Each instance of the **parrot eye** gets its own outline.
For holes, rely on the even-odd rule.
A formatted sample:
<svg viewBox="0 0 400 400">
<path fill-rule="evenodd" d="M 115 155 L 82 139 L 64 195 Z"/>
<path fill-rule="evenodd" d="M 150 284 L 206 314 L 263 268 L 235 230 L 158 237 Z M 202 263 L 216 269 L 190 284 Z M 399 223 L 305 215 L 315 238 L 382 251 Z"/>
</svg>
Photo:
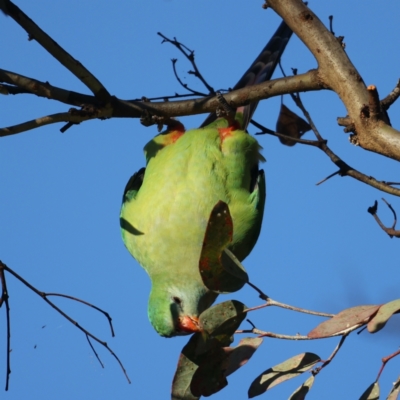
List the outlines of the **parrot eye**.
<svg viewBox="0 0 400 400">
<path fill-rule="evenodd" d="M 172 299 L 176 304 L 180 306 L 182 303 L 182 301 L 179 297 L 173 296 Z"/>
</svg>

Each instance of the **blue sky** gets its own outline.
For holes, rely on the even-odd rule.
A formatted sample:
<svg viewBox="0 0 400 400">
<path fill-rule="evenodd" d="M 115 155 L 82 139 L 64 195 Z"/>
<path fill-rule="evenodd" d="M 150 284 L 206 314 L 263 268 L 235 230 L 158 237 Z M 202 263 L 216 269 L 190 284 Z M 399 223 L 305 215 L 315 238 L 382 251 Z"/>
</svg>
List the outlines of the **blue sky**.
<svg viewBox="0 0 400 400">
<path fill-rule="evenodd" d="M 150 285 L 147 275 L 124 248 L 119 231 L 119 210 L 122 192 L 128 178 L 144 164 L 143 146 L 157 131 L 140 125 L 139 120 L 88 121 L 61 134 L 59 124 L 0 139 L 0 259 L 42 291 L 65 293 L 85 299 L 107 310 L 112 315 L 117 337 L 111 339 L 106 320 L 92 310 L 62 299 L 56 303 L 93 333 L 107 341 L 123 362 L 133 383 L 128 385 L 116 362 L 102 347 L 95 345 L 106 369 L 101 369 L 83 334 L 12 277 L 8 277 L 12 324 L 12 371 L 9 392 L 0 396 L 9 399 L 133 399 L 167 399 L 179 352 L 188 338 L 163 339 L 155 333 L 147 319 L 147 301 Z M 324 154 L 313 147 L 285 147 L 274 137 L 261 136 L 267 180 L 267 203 L 262 233 L 254 251 L 244 262 L 252 280 L 274 299 L 301 307 L 335 313 L 345 308 L 361 304 L 380 304 L 399 297 L 398 241 L 384 235 L 366 209 L 383 196 L 400 212 L 400 200 L 351 179 L 336 177 L 317 187 L 315 183 L 337 170 Z M 264 46 L 280 22 L 272 10 L 261 10 L 262 2 L 165 0 L 138 2 L 20 0 L 15 3 L 98 78 L 112 94 L 124 99 L 184 93 L 174 78 L 170 58 L 179 58 L 177 69 L 187 84 L 202 91 L 202 85 L 186 72 L 191 68 L 173 46 L 161 43 L 157 32 L 176 37 L 195 51 L 199 69 L 214 88 L 232 87 Z M 398 50 L 398 19 L 400 5 L 392 1 L 341 1 L 309 3 L 325 24 L 333 13 L 335 34 L 345 36 L 346 51 L 366 83 L 376 85 L 382 98 L 392 90 L 400 75 L 400 54 Z M 379 334 L 351 335 L 332 364 L 318 376 L 308 399 L 358 398 L 379 372 L 381 358 L 397 350 L 400 325 L 398 316 Z M 67 89 L 89 93 L 83 84 L 49 55 L 10 18 L 0 15 L 1 67 Z M 398 181 L 399 164 L 351 145 L 335 119 L 347 113 L 335 93 L 315 92 L 301 96 L 323 136 L 329 140 L 329 145 L 348 163 L 368 175 L 387 181 Z M 300 352 L 312 351 L 327 359 L 339 339 L 335 339 L 309 342 L 286 342 L 267 338 L 247 366 L 230 377 L 229 386 L 212 398 L 217 399 L 246 398 L 249 384 L 260 372 Z M 8 126 L 49 114 L 67 111 L 69 106 L 31 96 L 1 96 L 0 126 Z M 258 328 L 285 334 L 308 333 L 321 319 L 275 308 L 248 315 Z M 292 66 L 303 72 L 316 67 L 316 62 L 298 38 L 293 37 L 282 60 L 288 73 Z M 260 103 L 255 120 L 273 129 L 281 100 L 277 98 Z M 272 389 L 264 398 L 285 399 L 306 379 L 307 375 Z M 381 378 L 383 399 L 399 372 L 399 358 L 389 362 Z M 5 308 L 0 309 L 0 389 L 5 377 Z M 230 296 L 250 306 L 261 304 L 255 292 L 247 288 Z M 399 105 L 395 104 L 389 112 L 393 126 L 400 128 Z M 187 128 L 199 126 L 205 115 L 181 119 Z M 393 217 L 380 200 L 379 214 L 388 226 Z M 295 105 L 287 98 L 284 103 L 294 111 Z"/>
</svg>

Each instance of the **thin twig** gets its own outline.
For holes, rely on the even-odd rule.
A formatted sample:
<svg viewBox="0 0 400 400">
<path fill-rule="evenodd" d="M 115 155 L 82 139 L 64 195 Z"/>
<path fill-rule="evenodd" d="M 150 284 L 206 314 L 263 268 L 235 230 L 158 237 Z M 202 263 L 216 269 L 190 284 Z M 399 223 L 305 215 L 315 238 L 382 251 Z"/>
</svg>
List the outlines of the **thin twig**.
<svg viewBox="0 0 400 400">
<path fill-rule="evenodd" d="M 247 333 L 257 334 L 259 338 L 260 337 L 268 337 L 280 339 L 291 340 L 314 340 L 318 338 L 311 338 L 307 336 L 299 335 L 292 335 L 278 334 L 276 333 L 263 331 L 255 328 L 252 329 L 248 329 L 240 330 L 235 331 L 235 334 L 249 334 Z"/>
<path fill-rule="evenodd" d="M 193 94 L 189 93 L 182 94 L 176 93 L 174 95 L 164 96 L 155 97 L 146 99 L 150 102 L 157 101 L 161 100 L 165 102 L 169 101 L 171 99 L 176 99 L 188 97 L 193 97 Z M 142 101 L 142 98 L 138 98 L 136 99 L 130 100 L 128 101 L 135 102 Z"/>
<path fill-rule="evenodd" d="M 332 34 L 335 35 L 334 31 L 333 30 L 333 15 L 330 15 L 329 18 L 329 29 Z"/>
<path fill-rule="evenodd" d="M 46 293 L 38 290 L 18 274 L 15 272 L 4 263 L 0 262 L 2 269 L 8 272 L 16 278 L 31 290 L 39 296 L 48 304 L 58 312 L 65 318 L 80 330 L 87 336 L 91 338 L 100 344 L 108 350 L 110 354 L 114 357 L 120 366 L 125 376 L 129 383 L 131 382 L 124 367 L 122 363 L 118 357 L 108 345 L 107 342 L 103 341 L 98 338 L 81 326 L 78 322 L 74 320 L 57 306 L 46 297 Z"/>
<path fill-rule="evenodd" d="M 400 354 L 400 349 L 390 355 L 383 358 L 382 359 L 382 365 L 378 373 L 376 380 L 376 382 L 378 381 L 388 361 L 389 361 Z"/>
<path fill-rule="evenodd" d="M 207 89 L 209 93 L 210 94 L 214 94 L 215 92 L 213 88 L 209 85 L 200 72 L 195 62 L 194 51 L 189 49 L 188 47 L 178 41 L 177 41 L 175 37 L 173 40 L 168 38 L 164 35 L 162 33 L 158 32 L 157 34 L 163 38 L 163 42 L 162 43 L 166 42 L 170 43 L 176 47 L 189 61 L 194 69 L 194 71 L 189 71 L 189 74 L 192 74 L 196 76 L 204 85 Z"/>
<path fill-rule="evenodd" d="M 386 204 L 392 212 L 394 217 L 394 221 L 392 227 L 392 229 L 396 229 L 395 228 L 397 221 L 397 217 L 396 213 L 394 209 L 391 205 L 391 204 L 387 202 L 383 197 L 382 199 Z"/>
<path fill-rule="evenodd" d="M 394 188 L 389 185 L 384 183 L 383 181 L 379 181 L 372 177 L 364 174 L 354 169 L 333 152 L 328 146 L 326 140 L 322 138 L 312 119 L 310 115 L 304 106 L 298 93 L 297 96 L 291 95 L 296 104 L 302 111 L 304 115 L 312 129 L 320 144 L 318 148 L 325 152 L 334 164 L 340 169 L 340 173 L 335 173 L 335 175 L 339 174 L 341 176 L 349 176 L 364 183 L 368 185 L 376 188 L 380 190 L 400 197 L 400 189 Z"/>
<path fill-rule="evenodd" d="M 43 126 L 60 122 L 70 122 L 74 124 L 78 124 L 81 122 L 92 119 L 104 119 L 109 117 L 112 110 L 109 108 L 101 108 L 103 109 L 98 109 L 94 112 L 87 112 L 84 110 L 70 109 L 69 112 L 59 113 L 49 115 L 32 120 L 19 124 L 3 128 L 0 128 L 0 137 L 8 136 L 16 134 L 37 128 Z"/>
<path fill-rule="evenodd" d="M 324 317 L 328 317 L 331 318 L 336 314 L 332 314 L 326 313 L 313 311 L 293 306 L 283 303 L 274 300 L 261 291 L 257 286 L 248 281 L 247 284 L 259 293 L 260 298 L 266 301 L 266 303 L 261 305 L 246 309 L 244 312 L 254 311 L 263 308 L 270 306 L 275 306 L 286 309 L 298 312 Z"/>
<path fill-rule="evenodd" d="M 386 110 L 399 98 L 400 94 L 400 79 L 399 79 L 395 87 L 391 93 L 382 100 L 381 101 L 381 105 L 382 109 Z"/>
<path fill-rule="evenodd" d="M 291 340 L 310 340 L 323 339 L 330 338 L 338 336 L 346 336 L 364 324 L 365 323 L 360 323 L 345 329 L 341 331 L 333 333 L 328 336 L 318 337 L 299 335 L 300 334 L 295 335 L 291 335 L 279 334 L 271 332 L 263 331 L 255 328 L 246 330 L 238 330 L 234 332 L 237 334 L 251 333 L 259 335 L 257 337 L 268 337 L 280 339 Z"/>
<path fill-rule="evenodd" d="M 322 317 L 327 317 L 331 318 L 335 316 L 335 314 L 320 312 L 309 310 L 293 306 L 283 303 L 274 300 L 270 298 L 269 298 L 268 302 L 269 301 L 271 306 L 275 306 L 303 313 Z"/>
<path fill-rule="evenodd" d="M 203 96 L 207 96 L 207 94 L 202 93 L 192 89 L 188 87 L 188 84 L 184 84 L 180 78 L 177 72 L 176 67 L 177 59 L 173 59 L 171 60 L 172 62 L 173 70 L 175 77 L 178 81 L 179 84 L 185 89 L 191 92 L 193 94 L 191 95 Z"/>
<path fill-rule="evenodd" d="M 369 207 L 367 210 L 374 218 L 382 230 L 388 234 L 390 238 L 391 238 L 395 237 L 400 238 L 400 230 L 396 230 L 395 228 L 397 221 L 397 216 L 395 211 L 391 205 L 383 198 L 382 199 L 387 205 L 392 212 L 394 217 L 394 221 L 392 225 L 392 227 L 386 227 L 381 221 L 377 214 L 378 205 L 378 201 L 375 201 L 373 206 Z"/>
<path fill-rule="evenodd" d="M 334 350 L 327 360 L 323 361 L 322 365 L 314 369 L 311 373 L 315 376 L 324 368 L 328 365 L 330 364 L 330 363 L 336 355 L 343 344 L 348 335 L 349 334 L 344 334 L 341 338 L 338 344 L 335 348 Z"/>
<path fill-rule="evenodd" d="M 78 298 L 69 295 L 57 293 L 43 293 L 43 295 L 48 297 L 51 296 L 56 296 L 65 298 L 73 300 L 81 303 L 93 308 L 103 314 L 107 319 L 109 323 L 110 328 L 112 337 L 115 337 L 114 328 L 113 329 L 112 319 L 108 312 L 88 302 Z"/>
<path fill-rule="evenodd" d="M 327 140 L 323 139 L 319 132 L 310 115 L 304 106 L 301 100 L 300 95 L 298 92 L 296 96 L 292 95 L 292 98 L 297 106 L 300 108 L 304 115 L 307 121 L 311 127 L 318 141 L 325 144 L 326 146 Z"/>
<path fill-rule="evenodd" d="M 267 134 L 296 142 L 296 143 L 300 143 L 313 146 L 318 147 L 320 146 L 320 142 L 313 140 L 309 140 L 298 138 L 294 138 L 290 136 L 280 133 L 276 132 L 265 127 L 260 124 L 252 119 L 250 122 L 252 124 L 262 131 L 262 132 L 255 133 L 255 135 Z"/>
<path fill-rule="evenodd" d="M 325 182 L 331 178 L 341 173 L 341 170 L 339 170 L 331 174 L 325 178 L 316 183 L 317 186 Z"/>
<path fill-rule="evenodd" d="M 99 362 L 102 368 L 104 369 L 104 365 L 97 353 L 90 340 L 90 338 L 86 333 L 86 337 L 89 344 L 92 350 L 95 355 L 95 356 Z"/>
<path fill-rule="evenodd" d="M 6 309 L 6 320 L 7 330 L 6 353 L 6 380 L 5 391 L 8 391 L 9 385 L 9 381 L 11 370 L 10 366 L 11 348 L 11 337 L 10 316 L 9 297 L 7 288 L 5 275 L 4 272 L 5 268 L 5 264 L 0 261 L 0 279 L 2 287 L 2 291 L 0 307 L 4 302 Z"/>
</svg>

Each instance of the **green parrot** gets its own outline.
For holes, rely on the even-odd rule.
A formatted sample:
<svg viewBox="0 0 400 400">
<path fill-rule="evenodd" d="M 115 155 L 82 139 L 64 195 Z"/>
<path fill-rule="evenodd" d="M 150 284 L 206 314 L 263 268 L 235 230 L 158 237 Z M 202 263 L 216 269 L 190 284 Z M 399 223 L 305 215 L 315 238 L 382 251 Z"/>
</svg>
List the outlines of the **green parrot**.
<svg viewBox="0 0 400 400">
<path fill-rule="evenodd" d="M 233 238 L 229 248 L 239 260 L 243 260 L 251 251 L 257 240 L 261 228 L 265 199 L 265 182 L 263 170 L 259 170 L 259 162 L 264 161 L 258 142 L 245 131 L 257 104 L 253 104 L 236 109 L 235 123 L 230 123 L 212 113 L 199 129 L 186 131 L 180 122 L 174 121 L 166 131 L 156 136 L 145 146 L 146 166 L 131 177 L 125 188 L 120 216 L 120 222 L 123 241 L 130 253 L 147 272 L 152 283 L 148 306 L 148 316 L 155 330 L 164 337 L 188 334 L 201 330 L 197 317 L 214 302 L 218 294 L 205 288 L 199 270 L 199 260 L 209 216 L 216 203 L 221 200 L 228 204 L 233 222 Z M 292 33 L 289 27 L 283 22 L 255 61 L 233 89 L 240 88 L 269 80 Z"/>
</svg>

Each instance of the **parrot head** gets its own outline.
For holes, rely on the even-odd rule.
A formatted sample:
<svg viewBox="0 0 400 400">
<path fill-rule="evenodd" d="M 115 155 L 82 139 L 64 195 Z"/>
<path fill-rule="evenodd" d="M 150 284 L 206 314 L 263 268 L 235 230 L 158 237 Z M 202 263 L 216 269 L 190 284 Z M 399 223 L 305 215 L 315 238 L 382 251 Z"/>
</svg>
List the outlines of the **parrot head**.
<svg viewBox="0 0 400 400">
<path fill-rule="evenodd" d="M 199 286 L 191 283 L 190 281 L 183 281 L 184 287 L 162 280 L 159 285 L 157 280 L 153 280 L 153 284 L 149 299 L 148 308 L 148 314 L 150 322 L 158 333 L 164 337 L 171 337 L 181 335 L 186 335 L 201 331 L 201 327 L 199 323 L 199 316 L 203 311 L 211 306 L 218 294 L 208 291 L 204 286 L 199 289 Z"/>
</svg>

